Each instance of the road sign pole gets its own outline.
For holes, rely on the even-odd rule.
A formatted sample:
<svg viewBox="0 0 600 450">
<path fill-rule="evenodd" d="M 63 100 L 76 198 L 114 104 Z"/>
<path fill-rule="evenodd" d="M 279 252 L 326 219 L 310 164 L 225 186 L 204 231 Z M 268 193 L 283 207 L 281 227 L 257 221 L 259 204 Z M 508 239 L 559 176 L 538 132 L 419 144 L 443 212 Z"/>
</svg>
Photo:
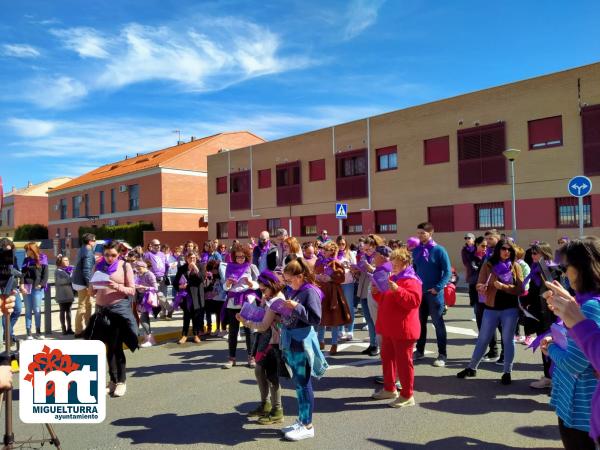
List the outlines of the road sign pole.
<svg viewBox="0 0 600 450">
<path fill-rule="evenodd" d="M 343 233 L 343 223 L 342 219 L 339 219 L 338 221 L 339 223 L 338 230 L 338 234 L 340 237 Z"/>
<path fill-rule="evenodd" d="M 583 201 L 583 197 L 578 197 L 578 201 L 579 227 L 579 235 L 580 239 L 582 239 L 584 235 L 584 214 Z"/>
</svg>

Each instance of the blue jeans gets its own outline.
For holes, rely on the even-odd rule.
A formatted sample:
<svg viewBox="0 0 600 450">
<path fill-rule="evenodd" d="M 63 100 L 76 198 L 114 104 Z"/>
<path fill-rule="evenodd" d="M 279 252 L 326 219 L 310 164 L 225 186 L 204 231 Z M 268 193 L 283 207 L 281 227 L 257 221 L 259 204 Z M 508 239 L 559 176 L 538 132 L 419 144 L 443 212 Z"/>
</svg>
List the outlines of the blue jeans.
<svg viewBox="0 0 600 450">
<path fill-rule="evenodd" d="M 355 314 L 354 295 L 354 283 L 348 283 L 341 285 L 344 296 L 348 304 L 350 310 L 351 320 L 350 324 L 346 325 L 345 328 L 346 332 L 353 335 L 354 327 Z"/>
<path fill-rule="evenodd" d="M 328 327 L 331 331 L 331 345 L 336 345 L 338 341 L 339 329 L 341 328 L 338 326 L 330 326 L 332 327 L 319 326 L 318 329 L 317 333 L 318 335 L 318 339 L 320 343 L 324 343 L 325 341 L 325 331 Z"/>
<path fill-rule="evenodd" d="M 23 305 L 21 294 L 18 291 L 15 296 L 15 302 L 14 309 L 10 316 L 10 333 L 14 338 L 14 327 L 21 314 Z M 2 319 L 2 341 L 4 341 L 5 329 L 5 323 Z"/>
<path fill-rule="evenodd" d="M 41 306 L 44 293 L 44 289 L 38 289 L 32 288 L 31 294 L 27 294 L 24 299 L 26 314 L 26 329 L 31 331 L 32 321 L 32 311 L 35 318 L 36 331 L 41 328 Z"/>
<path fill-rule="evenodd" d="M 514 333 L 519 315 L 518 308 L 510 308 L 503 310 L 497 310 L 485 309 L 483 316 L 480 332 L 472 357 L 469 368 L 476 370 L 488 347 L 491 338 L 500 323 L 502 327 L 502 339 L 504 346 L 504 373 L 510 373 L 512 369 L 515 351 L 514 338 Z"/>
<path fill-rule="evenodd" d="M 368 302 L 366 298 L 360 299 L 361 309 L 362 307 L 363 314 L 367 323 L 368 327 L 369 338 L 370 346 L 374 347 L 378 347 L 378 342 L 376 336 L 375 325 L 371 316 L 368 305 Z"/>
<path fill-rule="evenodd" d="M 427 336 L 427 327 L 428 317 L 431 316 L 432 322 L 435 328 L 439 355 L 447 356 L 447 336 L 445 324 L 443 317 L 444 307 L 443 291 L 435 295 L 428 292 L 424 292 L 421 304 L 419 310 L 419 315 L 421 327 L 421 332 L 419 340 L 417 341 L 416 348 L 419 353 L 424 353 Z"/>
<path fill-rule="evenodd" d="M 314 408 L 314 395 L 311 380 L 311 368 L 305 353 L 302 351 L 298 352 L 294 351 L 284 350 L 284 355 L 286 361 L 292 369 L 292 376 L 295 386 L 298 404 L 298 420 L 304 425 L 308 425 L 312 423 L 312 415 Z"/>
</svg>

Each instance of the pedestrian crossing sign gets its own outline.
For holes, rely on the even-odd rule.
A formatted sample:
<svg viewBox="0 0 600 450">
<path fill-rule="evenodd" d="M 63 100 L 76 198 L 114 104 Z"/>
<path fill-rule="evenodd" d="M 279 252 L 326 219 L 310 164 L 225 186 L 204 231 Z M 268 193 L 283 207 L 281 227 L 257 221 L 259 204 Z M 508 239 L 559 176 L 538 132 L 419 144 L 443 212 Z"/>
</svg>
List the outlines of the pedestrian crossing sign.
<svg viewBox="0 0 600 450">
<path fill-rule="evenodd" d="M 336 219 L 347 219 L 348 209 L 348 205 L 344 203 L 336 203 Z"/>
</svg>

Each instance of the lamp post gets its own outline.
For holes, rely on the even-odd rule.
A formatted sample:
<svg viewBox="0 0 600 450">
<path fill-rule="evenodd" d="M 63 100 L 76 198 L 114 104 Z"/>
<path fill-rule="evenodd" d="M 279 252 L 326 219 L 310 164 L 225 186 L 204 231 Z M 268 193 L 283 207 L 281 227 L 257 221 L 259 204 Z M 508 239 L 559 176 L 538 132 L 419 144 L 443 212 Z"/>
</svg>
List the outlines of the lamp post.
<svg viewBox="0 0 600 450">
<path fill-rule="evenodd" d="M 515 174 L 514 163 L 521 151 L 519 149 L 511 148 L 504 151 L 503 152 L 504 157 L 510 162 L 511 168 L 511 175 L 512 197 L 512 237 L 516 242 L 517 238 L 517 227 L 516 206 L 515 183 Z"/>
</svg>

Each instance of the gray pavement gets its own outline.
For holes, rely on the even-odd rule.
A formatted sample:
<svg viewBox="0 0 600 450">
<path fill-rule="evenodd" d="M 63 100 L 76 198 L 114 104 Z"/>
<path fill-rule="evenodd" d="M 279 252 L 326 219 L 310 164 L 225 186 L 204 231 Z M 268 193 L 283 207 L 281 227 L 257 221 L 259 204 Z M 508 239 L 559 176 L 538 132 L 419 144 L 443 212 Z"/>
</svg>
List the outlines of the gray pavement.
<svg viewBox="0 0 600 450">
<path fill-rule="evenodd" d="M 219 339 L 210 340 L 199 345 L 189 344 L 182 346 L 168 343 L 127 355 L 129 371 L 127 396 L 120 398 L 108 398 L 105 423 L 93 425 L 72 425 L 60 424 L 55 427 L 65 449 L 126 449 L 183 448 L 206 449 L 234 447 L 246 449 L 290 447 L 312 449 L 418 449 L 449 450 L 458 449 L 499 450 L 532 448 L 539 449 L 561 449 L 555 414 L 548 405 L 548 394 L 528 388 L 529 381 L 539 378 L 541 370 L 540 356 L 518 345 L 512 386 L 504 386 L 499 383 L 502 367 L 489 363 L 482 363 L 476 379 L 460 380 L 454 376 L 467 362 L 473 349 L 475 323 L 471 321 L 471 310 L 466 306 L 458 306 L 451 309 L 446 317 L 449 328 L 449 360 L 446 368 L 432 368 L 435 347 L 433 327 L 429 326 L 428 357 L 416 365 L 416 407 L 398 410 L 389 408 L 386 401 L 373 401 L 369 398 L 375 386 L 372 377 L 380 373 L 379 360 L 358 354 L 366 344 L 358 343 L 344 348 L 336 357 L 328 357 L 331 367 L 324 378 L 314 383 L 316 400 L 314 420 L 317 435 L 314 439 L 297 443 L 286 443 L 280 439 L 279 427 L 260 426 L 243 415 L 255 406 L 258 396 L 253 371 L 243 366 L 226 371 L 219 367 L 227 358 L 226 341 Z M 296 404 L 292 383 L 285 379 L 283 397 L 287 425 L 295 420 Z M 16 439 L 42 436 L 42 426 L 26 425 L 18 422 L 18 400 L 14 405 Z M 238 359 L 242 359 L 244 345 L 240 342 Z M 460 295 L 458 305 L 465 305 L 466 296 Z M 367 338 L 366 332 L 357 332 L 359 338 Z"/>
</svg>

